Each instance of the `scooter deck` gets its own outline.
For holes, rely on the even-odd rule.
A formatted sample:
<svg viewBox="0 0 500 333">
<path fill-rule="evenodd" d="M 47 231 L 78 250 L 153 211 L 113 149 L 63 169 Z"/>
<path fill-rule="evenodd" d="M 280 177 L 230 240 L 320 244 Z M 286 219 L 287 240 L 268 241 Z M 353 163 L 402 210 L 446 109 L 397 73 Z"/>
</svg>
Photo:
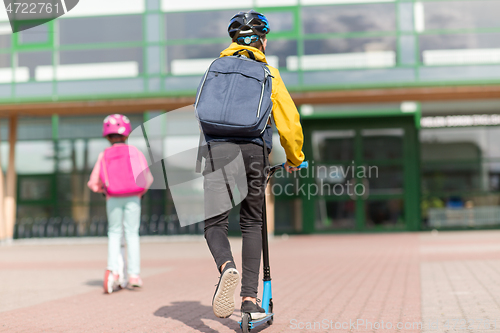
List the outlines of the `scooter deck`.
<svg viewBox="0 0 500 333">
<path fill-rule="evenodd" d="M 271 319 L 273 318 L 274 313 L 268 313 L 264 318 L 257 320 L 253 320 L 249 322 L 249 329 L 253 329 L 265 323 Z M 241 320 L 239 321 L 238 321 L 240 328 L 242 328 L 242 324 Z"/>
</svg>

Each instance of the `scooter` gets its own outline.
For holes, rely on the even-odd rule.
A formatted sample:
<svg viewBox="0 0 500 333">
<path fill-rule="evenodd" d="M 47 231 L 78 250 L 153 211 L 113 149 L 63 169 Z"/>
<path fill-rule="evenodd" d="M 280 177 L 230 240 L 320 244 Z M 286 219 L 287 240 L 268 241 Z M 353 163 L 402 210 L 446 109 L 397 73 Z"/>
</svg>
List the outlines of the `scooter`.
<svg viewBox="0 0 500 333">
<path fill-rule="evenodd" d="M 268 241 L 267 226 L 266 201 L 264 197 L 263 215 L 262 236 L 263 270 L 263 286 L 262 307 L 266 312 L 266 317 L 256 320 L 252 320 L 249 313 L 242 313 L 242 319 L 238 322 L 243 333 L 248 333 L 252 329 L 257 327 L 267 322 L 268 325 L 272 325 L 274 319 L 271 282 L 269 259 L 269 252 Z M 283 169 L 285 164 L 276 165 L 270 168 L 264 187 L 266 188 L 271 178 L 277 170 Z M 308 162 L 306 161 L 298 166 L 299 169 L 306 168 L 308 167 Z"/>
<path fill-rule="evenodd" d="M 127 263 L 125 255 L 126 255 L 125 250 L 125 238 L 124 233 L 122 233 L 121 244 L 120 256 L 118 258 L 118 279 L 115 279 L 112 271 L 106 269 L 103 285 L 105 294 L 110 294 L 115 291 L 126 288 L 128 283 L 127 272 Z"/>
</svg>

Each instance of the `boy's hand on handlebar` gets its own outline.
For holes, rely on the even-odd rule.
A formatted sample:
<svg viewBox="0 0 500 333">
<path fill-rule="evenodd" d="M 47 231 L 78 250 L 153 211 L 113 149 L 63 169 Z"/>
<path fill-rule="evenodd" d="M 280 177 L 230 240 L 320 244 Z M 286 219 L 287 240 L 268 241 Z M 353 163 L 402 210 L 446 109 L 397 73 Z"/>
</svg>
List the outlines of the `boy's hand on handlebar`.
<svg viewBox="0 0 500 333">
<path fill-rule="evenodd" d="M 284 165 L 284 169 L 287 171 L 285 172 L 292 173 L 292 171 L 296 171 L 300 169 L 299 168 L 291 166 L 287 161 Z"/>
</svg>

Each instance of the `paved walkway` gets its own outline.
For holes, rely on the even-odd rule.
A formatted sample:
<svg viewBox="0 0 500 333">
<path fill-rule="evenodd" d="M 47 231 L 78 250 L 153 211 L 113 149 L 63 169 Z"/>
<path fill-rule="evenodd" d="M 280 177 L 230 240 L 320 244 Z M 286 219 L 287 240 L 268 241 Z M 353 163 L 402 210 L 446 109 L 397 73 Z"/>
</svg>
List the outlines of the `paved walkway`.
<svg viewBox="0 0 500 333">
<path fill-rule="evenodd" d="M 500 231 L 477 231 L 473 232 L 377 234 L 363 235 L 327 235 L 276 237 L 271 243 L 271 269 L 273 280 L 273 294 L 276 314 L 273 326 L 263 325 L 253 332 L 500 332 Z M 106 244 L 100 241 L 75 244 L 17 243 L 11 246 L 0 246 L 0 332 L 240 332 L 237 322 L 240 316 L 238 309 L 229 319 L 216 319 L 210 305 L 218 275 L 206 245 L 200 237 L 179 242 L 144 241 L 142 245 L 144 288 L 139 291 L 124 290 L 110 295 L 104 295 L 101 287 L 106 255 Z M 238 239 L 231 239 L 236 259 L 241 245 Z"/>
</svg>

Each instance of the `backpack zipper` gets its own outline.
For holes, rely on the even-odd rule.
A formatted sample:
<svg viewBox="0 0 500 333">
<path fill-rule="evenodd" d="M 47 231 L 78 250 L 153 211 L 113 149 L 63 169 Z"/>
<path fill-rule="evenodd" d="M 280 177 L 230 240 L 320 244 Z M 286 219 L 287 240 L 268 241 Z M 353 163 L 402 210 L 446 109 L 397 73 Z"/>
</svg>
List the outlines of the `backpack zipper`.
<svg viewBox="0 0 500 333">
<path fill-rule="evenodd" d="M 261 94 L 258 108 L 257 113 L 257 118 L 261 117 L 260 116 L 261 107 L 262 103 L 264 90 L 265 88 L 265 84 L 267 80 L 268 76 L 270 76 L 270 74 L 267 69 L 263 66 L 264 72 L 265 72 L 265 76 L 262 85 Z"/>
<path fill-rule="evenodd" d="M 262 135 L 265 131 L 267 127 L 267 125 L 269 121 L 270 117 L 271 119 L 272 112 L 270 112 L 268 118 L 266 122 L 266 124 L 260 134 Z"/>
<path fill-rule="evenodd" d="M 206 81 L 207 76 L 213 63 L 220 58 L 215 58 L 217 59 L 214 59 L 208 68 L 204 76 L 203 82 L 200 88 L 200 90 L 195 103 L 194 105 L 196 110 L 196 108 L 200 97 L 205 83 Z"/>
</svg>

